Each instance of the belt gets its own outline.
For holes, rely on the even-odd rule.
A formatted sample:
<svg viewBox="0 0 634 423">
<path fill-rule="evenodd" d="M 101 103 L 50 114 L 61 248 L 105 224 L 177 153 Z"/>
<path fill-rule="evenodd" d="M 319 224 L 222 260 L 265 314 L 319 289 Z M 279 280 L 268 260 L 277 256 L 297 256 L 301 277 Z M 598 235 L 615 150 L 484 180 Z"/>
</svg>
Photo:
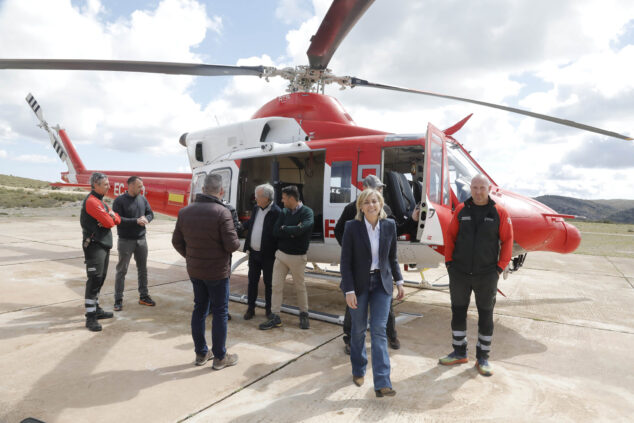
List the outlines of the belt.
<svg viewBox="0 0 634 423">
<path fill-rule="evenodd" d="M 380 273 L 380 269 L 375 269 L 370 271 L 370 275 L 379 275 Z"/>
</svg>

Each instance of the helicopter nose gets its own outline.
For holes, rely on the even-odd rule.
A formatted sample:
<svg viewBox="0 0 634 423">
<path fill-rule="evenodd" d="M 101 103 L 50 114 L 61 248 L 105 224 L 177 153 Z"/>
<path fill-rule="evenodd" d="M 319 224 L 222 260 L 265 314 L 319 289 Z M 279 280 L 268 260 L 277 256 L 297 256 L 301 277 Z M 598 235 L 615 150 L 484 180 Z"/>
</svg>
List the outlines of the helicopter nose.
<svg viewBox="0 0 634 423">
<path fill-rule="evenodd" d="M 560 231 L 552 244 L 552 250 L 556 252 L 565 254 L 574 252 L 580 244 L 581 238 L 579 230 L 574 226 L 566 222 L 563 222 L 563 230 Z"/>
</svg>

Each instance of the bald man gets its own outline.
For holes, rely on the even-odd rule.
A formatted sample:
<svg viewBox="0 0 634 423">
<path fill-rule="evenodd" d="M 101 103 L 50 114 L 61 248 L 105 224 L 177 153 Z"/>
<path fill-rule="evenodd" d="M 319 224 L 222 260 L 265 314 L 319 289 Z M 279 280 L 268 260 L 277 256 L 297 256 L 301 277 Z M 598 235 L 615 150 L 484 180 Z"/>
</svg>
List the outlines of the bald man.
<svg viewBox="0 0 634 423">
<path fill-rule="evenodd" d="M 468 362 L 467 354 L 466 319 L 472 290 L 474 292 L 478 314 L 478 342 L 476 348 L 476 367 L 481 375 L 490 377 L 493 373 L 492 368 L 488 362 L 493 332 L 493 311 L 496 300 L 497 284 L 500 275 L 511 259 L 513 240 L 513 231 L 510 217 L 504 207 L 494 202 L 489 195 L 491 188 L 489 179 L 482 175 L 476 175 L 471 182 L 471 197 L 455 209 L 449 228 L 445 249 L 445 259 L 450 281 L 450 293 L 452 313 L 451 327 L 453 352 L 439 359 L 440 365 L 454 365 Z"/>
</svg>

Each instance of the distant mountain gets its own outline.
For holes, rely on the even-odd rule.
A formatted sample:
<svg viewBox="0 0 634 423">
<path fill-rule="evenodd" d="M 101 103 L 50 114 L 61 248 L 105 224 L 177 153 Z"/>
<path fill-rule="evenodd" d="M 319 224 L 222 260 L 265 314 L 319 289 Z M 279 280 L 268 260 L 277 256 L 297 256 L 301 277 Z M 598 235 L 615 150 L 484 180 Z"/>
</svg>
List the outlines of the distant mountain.
<svg viewBox="0 0 634 423">
<path fill-rule="evenodd" d="M 536 200 L 546 205 L 556 211 L 557 213 L 584 216 L 590 221 L 604 221 L 618 223 L 630 223 L 634 224 L 634 200 L 586 200 L 568 197 L 551 195 L 546 195 L 535 197 Z"/>
</svg>

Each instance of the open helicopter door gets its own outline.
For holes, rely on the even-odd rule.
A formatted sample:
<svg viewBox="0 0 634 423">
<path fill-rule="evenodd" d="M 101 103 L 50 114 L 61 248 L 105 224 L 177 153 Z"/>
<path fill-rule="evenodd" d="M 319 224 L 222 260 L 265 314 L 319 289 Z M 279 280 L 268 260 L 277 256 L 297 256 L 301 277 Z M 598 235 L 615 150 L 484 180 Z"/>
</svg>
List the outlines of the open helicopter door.
<svg viewBox="0 0 634 423">
<path fill-rule="evenodd" d="M 442 208 L 451 209 L 451 197 L 446 142 L 444 133 L 429 123 L 425 143 L 425 169 L 423 173 L 423 188 L 426 195 L 422 197 L 421 212 L 417 236 L 421 243 L 433 245 L 444 245 L 443 233 L 437 210 Z"/>
</svg>

